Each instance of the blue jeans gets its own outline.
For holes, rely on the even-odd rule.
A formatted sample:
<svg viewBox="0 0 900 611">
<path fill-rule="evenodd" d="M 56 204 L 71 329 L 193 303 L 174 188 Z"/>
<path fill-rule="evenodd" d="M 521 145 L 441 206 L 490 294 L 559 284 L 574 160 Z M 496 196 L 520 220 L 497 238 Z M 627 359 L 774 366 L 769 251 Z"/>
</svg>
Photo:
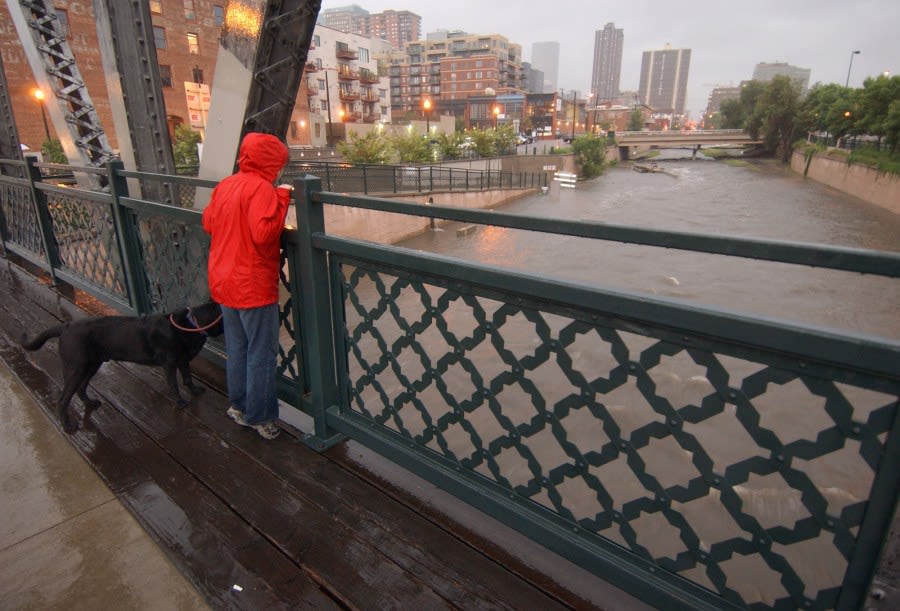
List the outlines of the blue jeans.
<svg viewBox="0 0 900 611">
<path fill-rule="evenodd" d="M 222 306 L 227 361 L 226 366 L 228 396 L 230 403 L 243 413 L 246 423 L 254 425 L 272 421 L 278 418 L 279 410 L 276 391 L 278 339 L 279 326 L 278 303 L 256 308 L 244 309 L 234 309 Z"/>
</svg>

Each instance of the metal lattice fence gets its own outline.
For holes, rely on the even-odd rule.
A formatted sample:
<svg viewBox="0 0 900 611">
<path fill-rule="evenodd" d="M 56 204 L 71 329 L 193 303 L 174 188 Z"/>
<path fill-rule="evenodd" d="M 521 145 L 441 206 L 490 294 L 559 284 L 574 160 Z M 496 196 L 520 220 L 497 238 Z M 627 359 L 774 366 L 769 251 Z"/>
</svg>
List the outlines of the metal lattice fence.
<svg viewBox="0 0 900 611">
<path fill-rule="evenodd" d="M 850 565 L 878 469 L 884 469 L 885 440 L 896 418 L 899 384 L 784 358 L 761 349 L 735 347 L 699 336 L 634 325 L 604 312 L 551 307 L 512 295 L 505 300 L 404 274 L 393 275 L 354 260 L 345 280 L 348 410 L 373 425 L 510 495 L 532 503 L 579 534 L 647 562 L 647 566 L 689 580 L 739 607 L 834 608 Z"/>
</svg>

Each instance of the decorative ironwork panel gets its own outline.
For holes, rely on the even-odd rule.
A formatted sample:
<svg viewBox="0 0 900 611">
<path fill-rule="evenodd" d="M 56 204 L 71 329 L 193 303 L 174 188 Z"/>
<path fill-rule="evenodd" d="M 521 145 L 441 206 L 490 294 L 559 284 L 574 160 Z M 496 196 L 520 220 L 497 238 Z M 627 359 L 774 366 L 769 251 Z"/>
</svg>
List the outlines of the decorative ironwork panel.
<svg viewBox="0 0 900 611">
<path fill-rule="evenodd" d="M 657 568 L 688 579 L 737 606 L 786 609 L 835 607 L 849 565 L 899 403 L 896 381 L 872 391 L 861 377 L 834 375 L 807 364 L 788 366 L 780 356 L 623 322 L 616 317 L 477 294 L 442 281 L 368 268 L 356 261 L 344 266 L 344 300 L 349 410 L 395 437 L 549 513 L 586 537 L 599 537 Z"/>
<path fill-rule="evenodd" d="M 209 247 L 209 238 L 199 223 L 181 221 L 169 215 L 145 214 L 137 217 L 147 282 L 154 311 L 164 312 L 205 302 L 209 299 L 207 279 L 207 259 Z"/>
<path fill-rule="evenodd" d="M 279 375 L 293 386 L 301 377 L 301 360 L 302 332 L 295 323 L 295 308 L 297 304 L 292 287 L 292 272 L 289 264 L 288 253 L 293 251 L 285 249 L 281 253 L 281 263 L 279 291 L 279 349 L 277 369 Z"/>
<path fill-rule="evenodd" d="M 61 194 L 54 191 L 45 191 L 53 226 L 53 235 L 58 245 L 61 264 L 64 270 L 105 292 L 127 299 L 122 266 L 118 242 L 109 203 L 96 202 L 80 198 L 75 194 L 71 195 Z"/>
<path fill-rule="evenodd" d="M 0 207 L 2 207 L 2 217 L 5 222 L 5 240 L 41 258 L 45 257 L 45 251 L 40 232 L 40 226 L 37 220 L 30 187 L 26 184 L 19 185 L 8 182 L 0 182 Z"/>
</svg>

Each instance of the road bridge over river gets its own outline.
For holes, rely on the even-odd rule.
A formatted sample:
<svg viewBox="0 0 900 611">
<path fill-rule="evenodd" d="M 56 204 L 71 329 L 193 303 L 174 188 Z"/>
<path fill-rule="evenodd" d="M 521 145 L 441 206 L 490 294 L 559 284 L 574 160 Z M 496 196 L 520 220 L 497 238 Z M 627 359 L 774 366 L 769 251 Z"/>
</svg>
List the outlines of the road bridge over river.
<svg viewBox="0 0 900 611">
<path fill-rule="evenodd" d="M 758 145 L 763 142 L 759 139 L 754 139 L 742 129 L 724 129 L 722 130 L 693 130 L 677 131 L 673 130 L 659 131 L 632 131 L 616 132 L 615 137 L 615 143 L 618 148 L 620 160 L 627 160 L 633 152 L 655 148 L 691 148 L 697 150 L 704 146 L 741 145 Z"/>
</svg>

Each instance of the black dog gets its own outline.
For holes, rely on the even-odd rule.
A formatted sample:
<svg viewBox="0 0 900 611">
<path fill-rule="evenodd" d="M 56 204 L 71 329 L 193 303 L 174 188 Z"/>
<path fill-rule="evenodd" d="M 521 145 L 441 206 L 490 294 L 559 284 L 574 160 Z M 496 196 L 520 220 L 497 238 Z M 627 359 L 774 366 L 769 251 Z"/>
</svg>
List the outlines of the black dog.
<svg viewBox="0 0 900 611">
<path fill-rule="evenodd" d="M 59 352 L 64 370 L 64 386 L 58 405 L 58 415 L 65 431 L 72 434 L 79 426 L 68 417 L 68 404 L 76 391 L 88 410 L 99 407 L 100 401 L 88 397 L 86 390 L 90 381 L 103 363 L 110 360 L 162 366 L 178 407 L 184 408 L 188 402 L 180 395 L 175 373 L 180 370 L 183 383 L 195 396 L 205 389 L 194 385 L 191 377 L 189 363 L 202 349 L 208 336 L 219 336 L 223 331 L 220 306 L 212 301 L 200 306 L 178 310 L 171 313 L 139 317 L 109 316 L 81 320 L 52 327 L 31 341 L 22 340 L 22 346 L 28 350 L 38 350 L 49 338 L 60 337 Z"/>
</svg>

